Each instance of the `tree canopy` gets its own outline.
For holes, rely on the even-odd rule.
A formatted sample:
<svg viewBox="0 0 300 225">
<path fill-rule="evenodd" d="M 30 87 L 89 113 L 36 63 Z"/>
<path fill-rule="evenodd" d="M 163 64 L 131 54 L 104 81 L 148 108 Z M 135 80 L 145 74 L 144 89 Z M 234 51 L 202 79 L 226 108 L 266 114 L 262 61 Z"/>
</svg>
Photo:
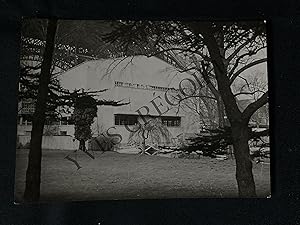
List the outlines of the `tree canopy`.
<svg viewBox="0 0 300 225">
<path fill-rule="evenodd" d="M 236 93 L 233 93 L 232 86 L 236 79 L 240 78 L 247 83 L 247 79 L 242 76 L 244 72 L 248 72 L 250 68 L 252 68 L 267 61 L 266 55 L 261 54 L 267 48 L 266 37 L 265 21 L 227 22 L 172 21 L 121 21 L 116 29 L 106 36 L 105 40 L 115 43 L 122 51 L 130 53 L 130 49 L 140 49 L 140 54 L 150 55 L 157 55 L 171 62 L 179 69 L 196 73 L 202 77 L 206 85 L 217 100 L 219 115 L 220 120 L 227 117 L 230 125 L 230 133 L 232 140 L 236 162 L 236 175 L 240 197 L 255 197 L 256 193 L 254 180 L 252 172 L 252 162 L 250 158 L 250 150 L 248 142 L 251 135 L 248 126 L 250 119 L 254 113 L 268 102 L 268 91 L 260 93 L 256 100 L 247 105 L 244 109 L 240 108 L 237 102 Z M 219 122 L 220 127 L 224 127 L 224 121 Z M 250 90 L 246 90 L 246 95 L 251 95 Z"/>
</svg>

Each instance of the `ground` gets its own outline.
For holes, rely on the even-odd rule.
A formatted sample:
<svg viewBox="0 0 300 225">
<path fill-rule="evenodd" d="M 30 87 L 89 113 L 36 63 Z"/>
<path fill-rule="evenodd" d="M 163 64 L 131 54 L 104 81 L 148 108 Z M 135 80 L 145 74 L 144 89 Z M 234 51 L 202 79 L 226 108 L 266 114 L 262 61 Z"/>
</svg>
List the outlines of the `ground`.
<svg viewBox="0 0 300 225">
<path fill-rule="evenodd" d="M 95 152 L 95 159 L 91 158 L 82 152 L 76 154 L 71 151 L 51 150 L 43 150 L 41 185 L 41 201 L 70 201 L 111 199 L 168 198 L 234 197 L 237 197 L 237 187 L 235 177 L 235 163 L 233 159 L 221 161 L 206 157 L 198 159 L 183 159 L 154 156 L 131 154 L 125 154 L 114 152 Z M 19 150 L 18 148 L 16 162 L 16 175 L 15 196 L 16 202 L 20 202 L 24 191 L 28 152 L 28 150 Z M 258 197 L 267 197 L 270 193 L 270 168 L 269 164 L 254 164 L 253 169 Z M 82 168 L 77 170 L 75 164 L 63 158 L 69 154 L 76 159 Z"/>
</svg>

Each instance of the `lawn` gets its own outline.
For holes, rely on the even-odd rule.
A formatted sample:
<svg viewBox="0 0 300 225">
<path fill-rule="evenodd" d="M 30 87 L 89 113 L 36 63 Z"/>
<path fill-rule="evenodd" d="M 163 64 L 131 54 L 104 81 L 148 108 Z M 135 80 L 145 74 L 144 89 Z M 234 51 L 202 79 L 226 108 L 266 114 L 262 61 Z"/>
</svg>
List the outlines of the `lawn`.
<svg viewBox="0 0 300 225">
<path fill-rule="evenodd" d="M 112 199 L 167 198 L 190 198 L 213 197 L 237 197 L 237 187 L 235 177 L 235 163 L 233 159 L 221 161 L 214 159 L 205 157 L 198 159 L 188 159 L 170 158 L 155 156 L 128 154 L 123 154 L 115 152 L 95 152 L 95 159 L 91 158 L 82 152 L 70 154 L 72 158 L 77 157 L 78 162 L 82 168 L 77 170 L 75 164 L 63 158 L 72 151 L 65 151 L 43 150 L 42 168 L 41 181 L 41 201 L 70 201 Z M 20 202 L 24 191 L 27 162 L 28 150 L 19 150 L 18 148 L 16 162 L 16 173 L 15 196 L 16 202 Z M 253 169 L 258 197 L 267 197 L 270 193 L 270 166 L 267 164 L 254 164 Z"/>
</svg>

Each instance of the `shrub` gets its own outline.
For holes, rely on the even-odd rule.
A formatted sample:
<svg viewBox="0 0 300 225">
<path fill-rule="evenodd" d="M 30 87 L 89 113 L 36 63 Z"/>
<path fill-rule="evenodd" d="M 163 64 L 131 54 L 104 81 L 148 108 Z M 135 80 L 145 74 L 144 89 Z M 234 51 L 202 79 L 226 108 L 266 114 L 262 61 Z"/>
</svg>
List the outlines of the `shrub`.
<svg viewBox="0 0 300 225">
<path fill-rule="evenodd" d="M 23 143 L 17 142 L 16 144 L 16 148 L 19 149 L 23 149 L 24 148 L 22 144 Z"/>
<path fill-rule="evenodd" d="M 25 149 L 29 149 L 30 147 L 30 142 L 28 142 L 22 147 Z"/>
<path fill-rule="evenodd" d="M 115 138 L 103 136 L 101 135 L 102 136 L 95 137 L 89 140 L 88 148 L 89 150 L 98 151 L 113 151 L 116 144 L 118 140 L 115 139 Z"/>
</svg>

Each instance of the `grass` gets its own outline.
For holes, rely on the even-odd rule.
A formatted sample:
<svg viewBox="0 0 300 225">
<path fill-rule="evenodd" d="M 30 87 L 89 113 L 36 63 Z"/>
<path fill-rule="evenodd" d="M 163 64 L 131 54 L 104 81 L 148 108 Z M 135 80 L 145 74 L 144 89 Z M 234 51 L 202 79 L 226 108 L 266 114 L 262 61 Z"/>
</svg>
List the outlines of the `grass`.
<svg viewBox="0 0 300 225">
<path fill-rule="evenodd" d="M 93 200 L 116 199 L 131 199 L 184 198 L 237 197 L 237 187 L 235 177 L 235 163 L 233 159 L 221 161 L 205 157 L 198 159 L 188 159 L 168 158 L 156 156 L 125 154 L 114 152 L 95 152 L 95 159 L 91 158 L 82 152 L 78 153 L 73 153 L 66 151 L 43 150 L 42 168 L 41 177 L 41 201 L 70 201 Z M 22 201 L 22 197 L 25 185 L 25 177 L 27 165 L 28 150 L 17 150 L 16 167 L 16 172 L 15 195 L 16 202 Z M 253 169 L 258 197 L 265 197 L 270 194 L 270 165 L 253 164 Z M 76 158 L 82 168 L 78 171 L 75 165 L 63 157 L 71 153 L 72 158 Z"/>
</svg>

